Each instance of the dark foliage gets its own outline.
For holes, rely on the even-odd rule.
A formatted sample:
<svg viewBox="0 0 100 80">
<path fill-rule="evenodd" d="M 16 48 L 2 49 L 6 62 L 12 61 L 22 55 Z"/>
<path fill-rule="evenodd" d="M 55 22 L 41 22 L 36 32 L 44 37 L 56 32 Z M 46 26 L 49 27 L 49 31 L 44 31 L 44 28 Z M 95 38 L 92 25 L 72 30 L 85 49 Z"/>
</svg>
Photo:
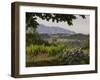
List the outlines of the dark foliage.
<svg viewBox="0 0 100 80">
<path fill-rule="evenodd" d="M 31 44 L 35 44 L 40 45 L 44 44 L 45 45 L 49 45 L 49 43 L 48 42 L 43 40 L 39 34 L 35 32 L 36 33 L 30 34 L 32 33 L 27 33 L 26 36 L 26 46 L 29 46 Z"/>
<path fill-rule="evenodd" d="M 49 13 L 26 13 L 26 29 L 29 27 L 33 27 L 34 30 L 34 32 L 39 24 L 36 20 L 38 19 L 36 18 L 41 18 L 43 20 L 50 21 L 51 20 L 53 22 L 58 22 L 56 23 L 61 22 L 67 22 L 68 25 L 73 25 L 73 20 L 78 18 L 74 15 L 72 14 L 63 14 Z M 81 16 L 84 20 L 85 18 L 85 16 L 83 15 L 78 15 Z"/>
</svg>

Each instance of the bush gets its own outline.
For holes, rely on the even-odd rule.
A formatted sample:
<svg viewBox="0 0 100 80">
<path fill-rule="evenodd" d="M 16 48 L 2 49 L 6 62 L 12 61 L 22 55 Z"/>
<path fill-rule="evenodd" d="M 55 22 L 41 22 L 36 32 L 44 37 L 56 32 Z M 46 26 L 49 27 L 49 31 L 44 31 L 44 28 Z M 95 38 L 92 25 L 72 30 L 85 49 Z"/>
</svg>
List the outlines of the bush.
<svg viewBox="0 0 100 80">
<path fill-rule="evenodd" d="M 63 52 L 62 56 L 61 57 L 63 63 L 64 61 L 64 64 L 70 65 L 77 64 L 75 65 L 80 64 L 88 64 L 89 62 L 89 55 L 84 53 L 84 51 L 80 49 L 75 49 L 77 48 L 73 49 L 69 50 L 71 49 L 65 49 Z"/>
</svg>

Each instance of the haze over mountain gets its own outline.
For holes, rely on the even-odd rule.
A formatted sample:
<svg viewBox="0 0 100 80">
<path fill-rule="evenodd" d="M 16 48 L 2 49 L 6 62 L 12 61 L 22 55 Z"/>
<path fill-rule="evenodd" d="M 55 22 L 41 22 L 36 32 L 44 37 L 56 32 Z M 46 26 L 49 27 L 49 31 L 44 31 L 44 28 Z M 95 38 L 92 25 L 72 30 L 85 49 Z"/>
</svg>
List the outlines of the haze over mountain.
<svg viewBox="0 0 100 80">
<path fill-rule="evenodd" d="M 43 24 L 41 24 L 37 27 L 37 31 L 42 34 L 69 34 L 67 35 L 75 34 L 75 32 L 73 31 L 68 30 L 60 27 L 58 26 L 47 26 Z"/>
</svg>

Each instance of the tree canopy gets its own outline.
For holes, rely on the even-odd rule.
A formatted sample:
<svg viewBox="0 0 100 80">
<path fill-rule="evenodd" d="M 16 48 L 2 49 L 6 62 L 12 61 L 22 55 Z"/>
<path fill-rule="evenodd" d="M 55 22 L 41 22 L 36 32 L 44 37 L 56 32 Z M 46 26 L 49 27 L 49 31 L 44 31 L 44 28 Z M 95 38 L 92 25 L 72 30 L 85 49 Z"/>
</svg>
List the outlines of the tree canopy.
<svg viewBox="0 0 100 80">
<path fill-rule="evenodd" d="M 30 12 L 26 13 L 26 30 L 28 27 L 32 27 L 34 30 L 34 32 L 39 24 L 36 20 L 38 19 L 36 18 L 39 18 L 43 20 L 50 21 L 51 20 L 53 22 L 58 22 L 56 23 L 62 22 L 66 22 L 69 26 L 72 25 L 73 25 L 73 20 L 78 18 L 76 17 L 78 16 L 71 14 L 63 14 L 49 13 L 28 13 Z M 85 15 L 78 15 L 84 19 L 86 18 Z"/>
</svg>

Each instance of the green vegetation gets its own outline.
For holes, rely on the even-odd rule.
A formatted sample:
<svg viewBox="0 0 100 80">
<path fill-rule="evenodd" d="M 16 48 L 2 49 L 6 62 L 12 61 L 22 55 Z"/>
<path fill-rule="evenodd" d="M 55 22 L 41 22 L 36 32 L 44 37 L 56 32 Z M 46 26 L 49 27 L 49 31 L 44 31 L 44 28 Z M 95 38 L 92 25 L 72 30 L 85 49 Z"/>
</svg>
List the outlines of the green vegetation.
<svg viewBox="0 0 100 80">
<path fill-rule="evenodd" d="M 47 13 L 26 13 L 26 67 L 43 66 L 48 66 L 65 65 L 76 65 L 85 64 L 89 64 L 89 35 L 77 34 L 70 35 L 62 34 L 50 34 L 52 35 L 44 34 L 40 34 L 36 31 L 37 27 L 40 24 L 37 22 L 37 18 L 41 18 L 43 20 L 55 22 L 67 22 L 68 25 L 73 25 L 73 20 L 78 18 L 77 17 L 77 16 L 69 14 L 57 14 L 51 13 L 53 14 Z M 28 32 L 27 33 L 28 28 L 32 29 L 32 31 Z M 85 17 L 84 15 L 78 15 L 81 16 L 82 18 L 86 18 Z"/>
<path fill-rule="evenodd" d="M 52 55 L 52 56 L 57 54 L 61 52 L 62 50 L 63 52 L 64 46 L 63 45 L 56 47 L 58 46 L 52 46 L 54 45 L 49 46 L 41 45 L 31 45 L 27 47 L 26 48 L 26 53 L 34 56 L 37 55 L 41 54 L 45 54 Z"/>
<path fill-rule="evenodd" d="M 63 40 L 61 41 L 58 40 L 62 38 L 60 38 L 56 40 L 53 37 L 53 41 L 51 36 L 46 42 L 45 41 L 45 40 L 39 38 L 40 40 L 37 45 L 37 41 L 36 37 L 33 37 L 34 42 L 26 46 L 26 55 L 27 53 L 26 62 L 27 60 L 26 64 L 27 62 L 26 66 L 28 67 L 35 66 L 46 66 L 61 65 L 74 65 L 85 64 L 89 64 L 89 46 L 88 37 L 87 37 L 83 39 L 82 37 L 82 41 L 79 46 L 78 44 L 77 46 L 77 42 L 76 40 L 73 44 L 71 40 L 70 43 L 67 39 L 65 42 Z M 52 40 L 50 44 L 49 41 L 51 40 Z M 40 43 L 42 41 L 44 41 L 45 42 Z M 57 40 L 59 41 L 57 44 Z M 71 39 L 70 37 L 69 41 Z"/>
</svg>

